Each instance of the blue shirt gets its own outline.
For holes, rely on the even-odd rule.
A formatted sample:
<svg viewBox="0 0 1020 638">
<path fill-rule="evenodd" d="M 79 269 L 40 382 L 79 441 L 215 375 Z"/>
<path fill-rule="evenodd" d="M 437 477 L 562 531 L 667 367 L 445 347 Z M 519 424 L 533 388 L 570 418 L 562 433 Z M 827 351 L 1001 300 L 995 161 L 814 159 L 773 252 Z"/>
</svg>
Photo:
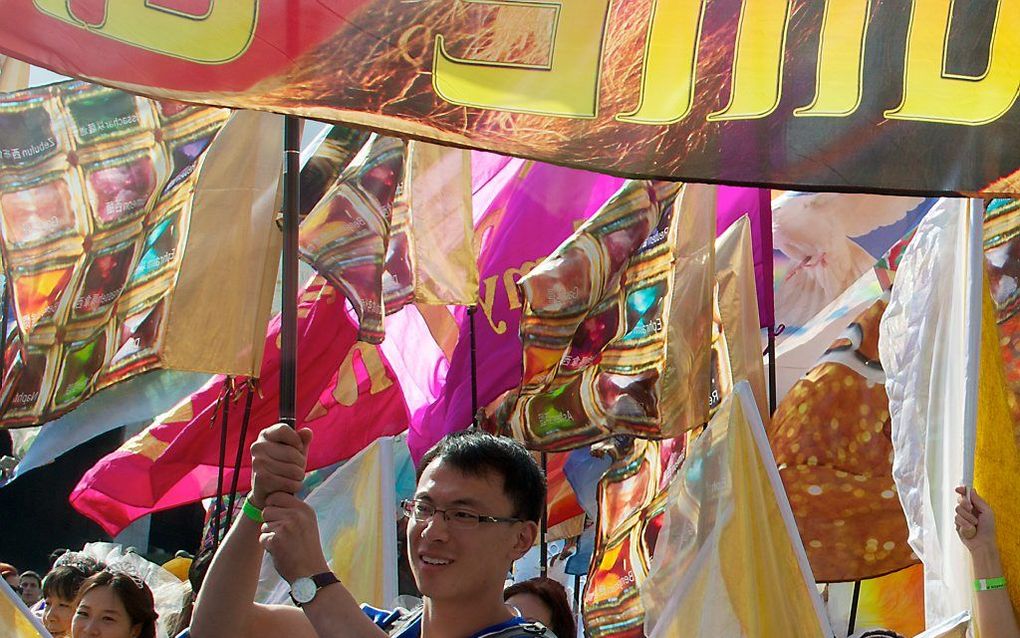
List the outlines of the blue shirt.
<svg viewBox="0 0 1020 638">
<path fill-rule="evenodd" d="M 362 609 L 376 625 L 390 634 L 391 638 L 421 638 L 422 611 L 421 607 L 409 612 L 403 609 L 389 610 L 378 609 L 362 603 Z M 526 635 L 549 638 L 556 638 L 552 633 L 537 623 L 530 622 L 520 617 L 515 617 L 503 622 L 493 625 L 473 634 L 468 638 L 496 638 L 502 636 L 508 637 Z M 413 615 L 413 620 L 398 627 L 398 621 L 409 621 Z M 515 628 L 521 628 L 518 632 L 510 631 Z"/>
</svg>

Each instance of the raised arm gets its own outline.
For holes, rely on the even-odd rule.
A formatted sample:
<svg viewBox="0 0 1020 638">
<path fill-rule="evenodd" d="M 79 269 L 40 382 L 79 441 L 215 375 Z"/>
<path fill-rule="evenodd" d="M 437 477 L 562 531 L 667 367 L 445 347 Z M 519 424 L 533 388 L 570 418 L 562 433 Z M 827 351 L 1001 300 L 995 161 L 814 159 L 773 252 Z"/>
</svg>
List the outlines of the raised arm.
<svg viewBox="0 0 1020 638">
<path fill-rule="evenodd" d="M 270 553 L 279 574 L 290 584 L 300 577 L 309 577 L 330 571 L 322 550 L 315 514 L 311 507 L 291 494 L 283 492 L 277 492 L 269 495 L 264 513 L 266 522 L 260 542 Z M 337 583 L 319 589 L 310 603 L 305 604 L 302 609 L 316 632 L 318 638 L 385 638 L 386 633 L 376 626 L 361 609 L 358 603 L 342 583 Z M 364 569 L 375 569 L 379 566 L 368 564 Z"/>
<path fill-rule="evenodd" d="M 958 496 L 955 523 L 960 538 L 971 554 L 975 579 L 984 580 L 985 586 L 994 588 L 975 592 L 975 621 L 980 638 L 1020 638 L 1020 627 L 1007 590 L 998 579 L 1004 577 L 998 548 L 996 543 L 994 515 L 989 505 L 974 491 L 961 486 L 956 489 Z"/>
<path fill-rule="evenodd" d="M 262 606 L 254 603 L 263 552 L 260 542 L 261 524 L 243 514 L 238 517 L 219 548 L 210 566 L 196 602 L 192 618 L 191 631 L 192 638 L 219 638 L 225 636 L 243 636 L 247 638 L 269 638 L 279 636 L 290 638 L 317 638 L 314 630 L 300 609 L 283 606 Z M 253 486 L 249 500 L 257 509 L 263 509 L 269 495 L 274 492 L 296 493 L 304 476 L 306 451 L 311 438 L 310 429 L 297 432 L 282 423 L 263 430 L 252 449 L 253 467 Z"/>
</svg>

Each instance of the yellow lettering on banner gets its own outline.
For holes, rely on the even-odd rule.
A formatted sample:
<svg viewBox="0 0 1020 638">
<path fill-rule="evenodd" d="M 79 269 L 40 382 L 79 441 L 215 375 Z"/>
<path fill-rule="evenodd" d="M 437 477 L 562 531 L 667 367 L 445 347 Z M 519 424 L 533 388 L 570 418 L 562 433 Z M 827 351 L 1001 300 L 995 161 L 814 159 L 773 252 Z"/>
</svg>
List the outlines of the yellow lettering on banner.
<svg viewBox="0 0 1020 638">
<path fill-rule="evenodd" d="M 763 118 L 772 113 L 779 105 L 787 29 L 791 3 L 787 0 L 746 0 L 742 5 L 735 49 L 729 104 L 722 110 L 709 115 L 706 120 L 713 121 Z"/>
<path fill-rule="evenodd" d="M 86 24 L 72 14 L 68 0 L 33 0 L 38 10 L 60 20 L 109 38 L 140 48 L 174 57 L 205 64 L 223 64 L 237 58 L 247 50 L 253 38 L 258 18 L 258 0 L 213 0 L 205 16 L 195 16 L 171 9 L 166 3 L 159 5 L 137 0 L 106 0 L 104 21 L 97 25 Z"/>
<path fill-rule="evenodd" d="M 845 117 L 856 111 L 860 104 L 862 96 L 865 38 L 870 12 L 871 0 L 826 0 L 819 47 L 818 62 L 816 73 L 816 94 L 811 104 L 794 110 L 794 116 Z"/>
<path fill-rule="evenodd" d="M 362 342 L 356 342 L 347 353 L 337 370 L 337 380 L 333 393 L 333 397 L 338 404 L 347 407 L 353 406 L 359 396 L 359 386 L 354 367 L 354 358 L 356 353 L 359 355 L 362 365 L 369 376 L 369 396 L 374 395 L 392 386 L 393 382 L 386 373 L 385 367 L 376 346 Z M 304 422 L 313 421 L 328 414 L 328 408 L 319 400 L 305 417 Z"/>
<path fill-rule="evenodd" d="M 433 87 L 437 95 L 448 102 L 467 107 L 575 118 L 594 118 L 597 111 L 600 63 L 604 27 L 610 0 L 543 0 L 531 2 L 511 2 L 504 0 L 460 0 L 466 3 L 520 8 L 528 7 L 549 12 L 552 30 L 552 49 L 548 64 L 538 65 L 492 62 L 455 58 L 446 51 L 444 35 L 436 35 L 433 73 Z"/>
<path fill-rule="evenodd" d="M 494 304 L 496 284 L 499 280 L 498 275 L 494 275 L 485 279 L 482 283 L 482 294 L 480 298 L 480 304 L 488 322 L 494 333 L 499 334 L 503 334 L 507 329 L 507 325 L 505 321 L 500 320 L 498 324 L 494 323 L 492 313 Z"/>
<path fill-rule="evenodd" d="M 377 346 L 362 342 L 357 342 L 350 350 L 338 369 L 337 383 L 333 393 L 334 399 L 341 405 L 349 407 L 354 404 L 358 397 L 358 385 L 354 370 L 354 365 L 353 361 L 355 353 L 359 353 L 362 364 L 370 378 L 369 395 L 374 395 L 390 387 L 393 383 L 386 373 L 384 365 L 378 351 Z"/>
<path fill-rule="evenodd" d="M 904 92 L 901 104 L 896 108 L 885 112 L 885 117 L 892 119 L 936 122 L 967 125 L 983 125 L 997 120 L 1013 106 L 1020 91 L 1020 6 L 1019 0 L 999 0 L 989 48 L 989 61 L 985 72 L 979 76 L 966 76 L 946 73 L 946 64 L 953 0 L 914 0 L 907 43 L 904 77 Z"/>
<path fill-rule="evenodd" d="M 698 48 L 702 29 L 706 0 L 693 1 L 685 0 L 654 0 L 651 21 L 645 47 L 641 89 L 638 107 L 633 111 L 617 115 L 616 120 L 640 124 L 665 125 L 681 121 L 690 114 L 693 103 Z"/>
</svg>

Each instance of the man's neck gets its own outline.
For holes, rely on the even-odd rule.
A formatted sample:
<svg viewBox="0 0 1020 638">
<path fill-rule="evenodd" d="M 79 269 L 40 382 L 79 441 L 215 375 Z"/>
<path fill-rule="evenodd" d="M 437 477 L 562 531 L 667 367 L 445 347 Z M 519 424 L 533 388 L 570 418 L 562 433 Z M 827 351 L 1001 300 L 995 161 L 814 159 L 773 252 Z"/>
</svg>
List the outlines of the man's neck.
<svg viewBox="0 0 1020 638">
<path fill-rule="evenodd" d="M 482 604 L 478 596 L 469 601 L 458 601 L 448 600 L 438 601 L 425 597 L 421 638 L 467 638 L 491 626 L 510 620 L 514 616 L 498 596 L 492 599 L 491 604 Z"/>
</svg>

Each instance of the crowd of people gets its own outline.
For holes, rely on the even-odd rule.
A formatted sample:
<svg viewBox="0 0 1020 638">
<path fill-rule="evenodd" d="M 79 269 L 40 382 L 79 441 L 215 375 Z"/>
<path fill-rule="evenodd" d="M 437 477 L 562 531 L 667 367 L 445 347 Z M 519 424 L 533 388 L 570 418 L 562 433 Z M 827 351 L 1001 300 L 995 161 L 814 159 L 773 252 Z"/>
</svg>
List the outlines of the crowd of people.
<svg viewBox="0 0 1020 638">
<path fill-rule="evenodd" d="M 528 452 L 515 441 L 475 431 L 451 434 L 425 455 L 418 467 L 415 497 L 401 504 L 407 520 L 407 557 L 422 600 L 414 609 L 376 609 L 359 603 L 330 570 L 322 552 L 314 510 L 294 496 L 303 477 L 311 432 L 278 425 L 263 431 L 253 448 L 253 488 L 239 516 L 216 553 L 193 560 L 188 574 L 195 596 L 176 616 L 168 635 L 189 638 L 247 637 L 440 638 L 574 638 L 577 634 L 576 617 L 562 584 L 542 577 L 504 586 L 509 569 L 535 544 L 546 487 L 544 475 Z M 153 593 L 142 578 L 124 565 L 105 564 L 83 552 L 57 552 L 45 577 L 0 562 L 0 574 L 55 638 L 156 638 L 157 614 Z M 1020 638 L 1020 629 L 1006 589 L 991 508 L 975 491 L 960 487 L 955 526 L 972 559 L 976 590 L 974 623 L 982 638 Z M 263 553 L 268 552 L 279 574 L 290 583 L 293 605 L 263 605 L 253 602 Z"/>
</svg>

